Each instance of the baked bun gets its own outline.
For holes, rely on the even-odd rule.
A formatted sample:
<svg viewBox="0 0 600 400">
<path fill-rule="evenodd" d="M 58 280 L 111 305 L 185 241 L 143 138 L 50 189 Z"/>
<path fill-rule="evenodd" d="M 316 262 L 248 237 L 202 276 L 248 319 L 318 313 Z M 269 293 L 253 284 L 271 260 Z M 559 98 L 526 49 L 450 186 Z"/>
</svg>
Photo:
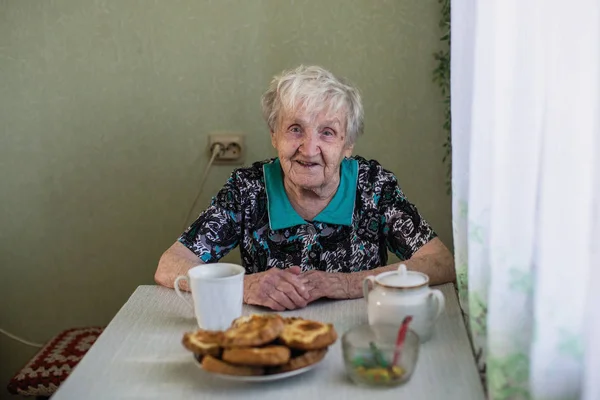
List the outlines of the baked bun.
<svg viewBox="0 0 600 400">
<path fill-rule="evenodd" d="M 264 369 L 259 367 L 245 366 L 234 365 L 218 359 L 210 355 L 208 355 L 203 358 L 202 363 L 202 368 L 207 371 L 221 374 L 241 376 L 259 376 L 264 374 Z"/>
<path fill-rule="evenodd" d="M 298 318 L 287 318 L 285 322 L 283 331 L 279 338 L 279 341 L 292 349 L 305 350 L 316 350 L 325 348 L 334 343 L 337 339 L 337 334 L 332 324 L 328 324 L 320 322 Z"/>
<path fill-rule="evenodd" d="M 271 345 L 273 346 L 244 348 L 231 348 L 225 349 L 222 355 L 223 360 L 232 364 L 252 366 L 277 366 L 285 364 L 290 361 L 291 352 L 288 347 L 283 346 Z"/>
<path fill-rule="evenodd" d="M 277 314 L 255 314 L 235 319 L 226 331 L 216 331 L 200 330 L 183 335 L 182 344 L 188 350 L 193 352 L 205 371 L 222 374 L 242 376 L 259 376 L 294 371 L 315 364 L 324 358 L 330 345 L 337 341 L 337 334 L 332 324 L 328 324 L 296 317 L 284 318 Z"/>
<path fill-rule="evenodd" d="M 327 348 L 324 349 L 308 351 L 296 357 L 292 357 L 289 362 L 283 365 L 269 369 L 269 374 L 288 372 L 303 368 L 316 363 L 323 359 L 327 352 Z"/>
<path fill-rule="evenodd" d="M 284 328 L 283 318 L 276 314 L 265 314 L 261 315 L 255 314 L 248 317 L 241 317 L 232 322 L 232 326 L 224 332 L 223 347 L 252 347 L 261 346 L 272 342 L 280 336 Z"/>
<path fill-rule="evenodd" d="M 210 331 L 201 329 L 197 331 L 185 333 L 182 340 L 182 343 L 184 347 L 195 354 L 202 356 L 209 355 L 218 357 L 221 353 L 221 345 L 224 337 L 222 331 Z"/>
</svg>

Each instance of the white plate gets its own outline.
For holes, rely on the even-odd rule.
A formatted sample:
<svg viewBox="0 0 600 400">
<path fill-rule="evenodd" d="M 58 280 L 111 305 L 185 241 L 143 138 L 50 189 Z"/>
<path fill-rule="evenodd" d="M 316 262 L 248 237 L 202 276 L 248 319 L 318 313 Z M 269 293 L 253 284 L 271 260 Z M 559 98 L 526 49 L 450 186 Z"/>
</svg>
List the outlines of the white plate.
<svg viewBox="0 0 600 400">
<path fill-rule="evenodd" d="M 292 371 L 276 374 L 265 375 L 257 376 L 240 376 L 221 374 L 207 371 L 203 370 L 201 364 L 195 356 L 194 359 L 195 362 L 205 373 L 210 375 L 216 377 L 227 380 L 245 382 L 265 382 L 278 380 L 287 378 L 301 374 L 307 372 L 311 370 L 320 364 L 325 358 L 324 356 L 320 361 L 313 364 L 303 368 Z"/>
</svg>

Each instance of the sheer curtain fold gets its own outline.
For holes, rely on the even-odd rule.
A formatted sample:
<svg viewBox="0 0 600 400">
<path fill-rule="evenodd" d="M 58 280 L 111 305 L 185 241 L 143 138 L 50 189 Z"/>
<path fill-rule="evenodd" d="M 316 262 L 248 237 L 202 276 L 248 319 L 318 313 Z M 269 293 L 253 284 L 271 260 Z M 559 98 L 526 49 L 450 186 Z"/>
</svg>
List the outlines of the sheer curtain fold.
<svg viewBox="0 0 600 400">
<path fill-rule="evenodd" d="M 461 303 L 466 313 L 480 367 L 484 371 L 490 399 L 538 398 L 543 399 L 600 399 L 598 385 L 591 382 L 590 366 L 599 364 L 600 336 L 590 334 L 600 329 L 590 316 L 594 302 L 600 306 L 596 288 L 588 283 L 598 276 L 599 211 L 600 135 L 598 119 L 600 108 L 600 5 L 597 1 L 513 0 L 479 2 L 465 0 L 452 2 L 452 34 L 451 67 L 453 163 L 453 225 L 456 263 Z"/>
</svg>

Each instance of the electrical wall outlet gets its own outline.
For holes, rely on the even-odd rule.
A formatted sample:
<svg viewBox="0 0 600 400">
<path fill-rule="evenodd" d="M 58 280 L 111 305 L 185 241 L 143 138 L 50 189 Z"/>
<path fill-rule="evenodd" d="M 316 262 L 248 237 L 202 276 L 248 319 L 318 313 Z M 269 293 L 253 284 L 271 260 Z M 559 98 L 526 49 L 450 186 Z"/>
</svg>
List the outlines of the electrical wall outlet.
<svg viewBox="0 0 600 400">
<path fill-rule="evenodd" d="M 215 132 L 208 135 L 208 148 L 209 156 L 212 156 L 213 153 L 220 144 L 220 149 L 214 160 L 214 164 L 242 165 L 244 161 L 245 151 L 245 144 L 244 135 L 240 133 L 230 132 Z"/>
</svg>

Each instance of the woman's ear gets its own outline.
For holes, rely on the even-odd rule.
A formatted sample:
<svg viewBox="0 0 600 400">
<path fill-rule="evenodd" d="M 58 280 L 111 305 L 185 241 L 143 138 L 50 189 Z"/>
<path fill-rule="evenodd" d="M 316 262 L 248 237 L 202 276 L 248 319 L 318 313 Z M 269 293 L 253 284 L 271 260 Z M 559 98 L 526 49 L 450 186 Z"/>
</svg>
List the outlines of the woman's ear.
<svg viewBox="0 0 600 400">
<path fill-rule="evenodd" d="M 277 140 L 276 142 L 276 136 L 274 131 L 271 131 L 270 133 L 271 139 L 271 143 L 273 147 L 274 148 L 276 149 L 277 148 L 276 144 Z"/>
</svg>

